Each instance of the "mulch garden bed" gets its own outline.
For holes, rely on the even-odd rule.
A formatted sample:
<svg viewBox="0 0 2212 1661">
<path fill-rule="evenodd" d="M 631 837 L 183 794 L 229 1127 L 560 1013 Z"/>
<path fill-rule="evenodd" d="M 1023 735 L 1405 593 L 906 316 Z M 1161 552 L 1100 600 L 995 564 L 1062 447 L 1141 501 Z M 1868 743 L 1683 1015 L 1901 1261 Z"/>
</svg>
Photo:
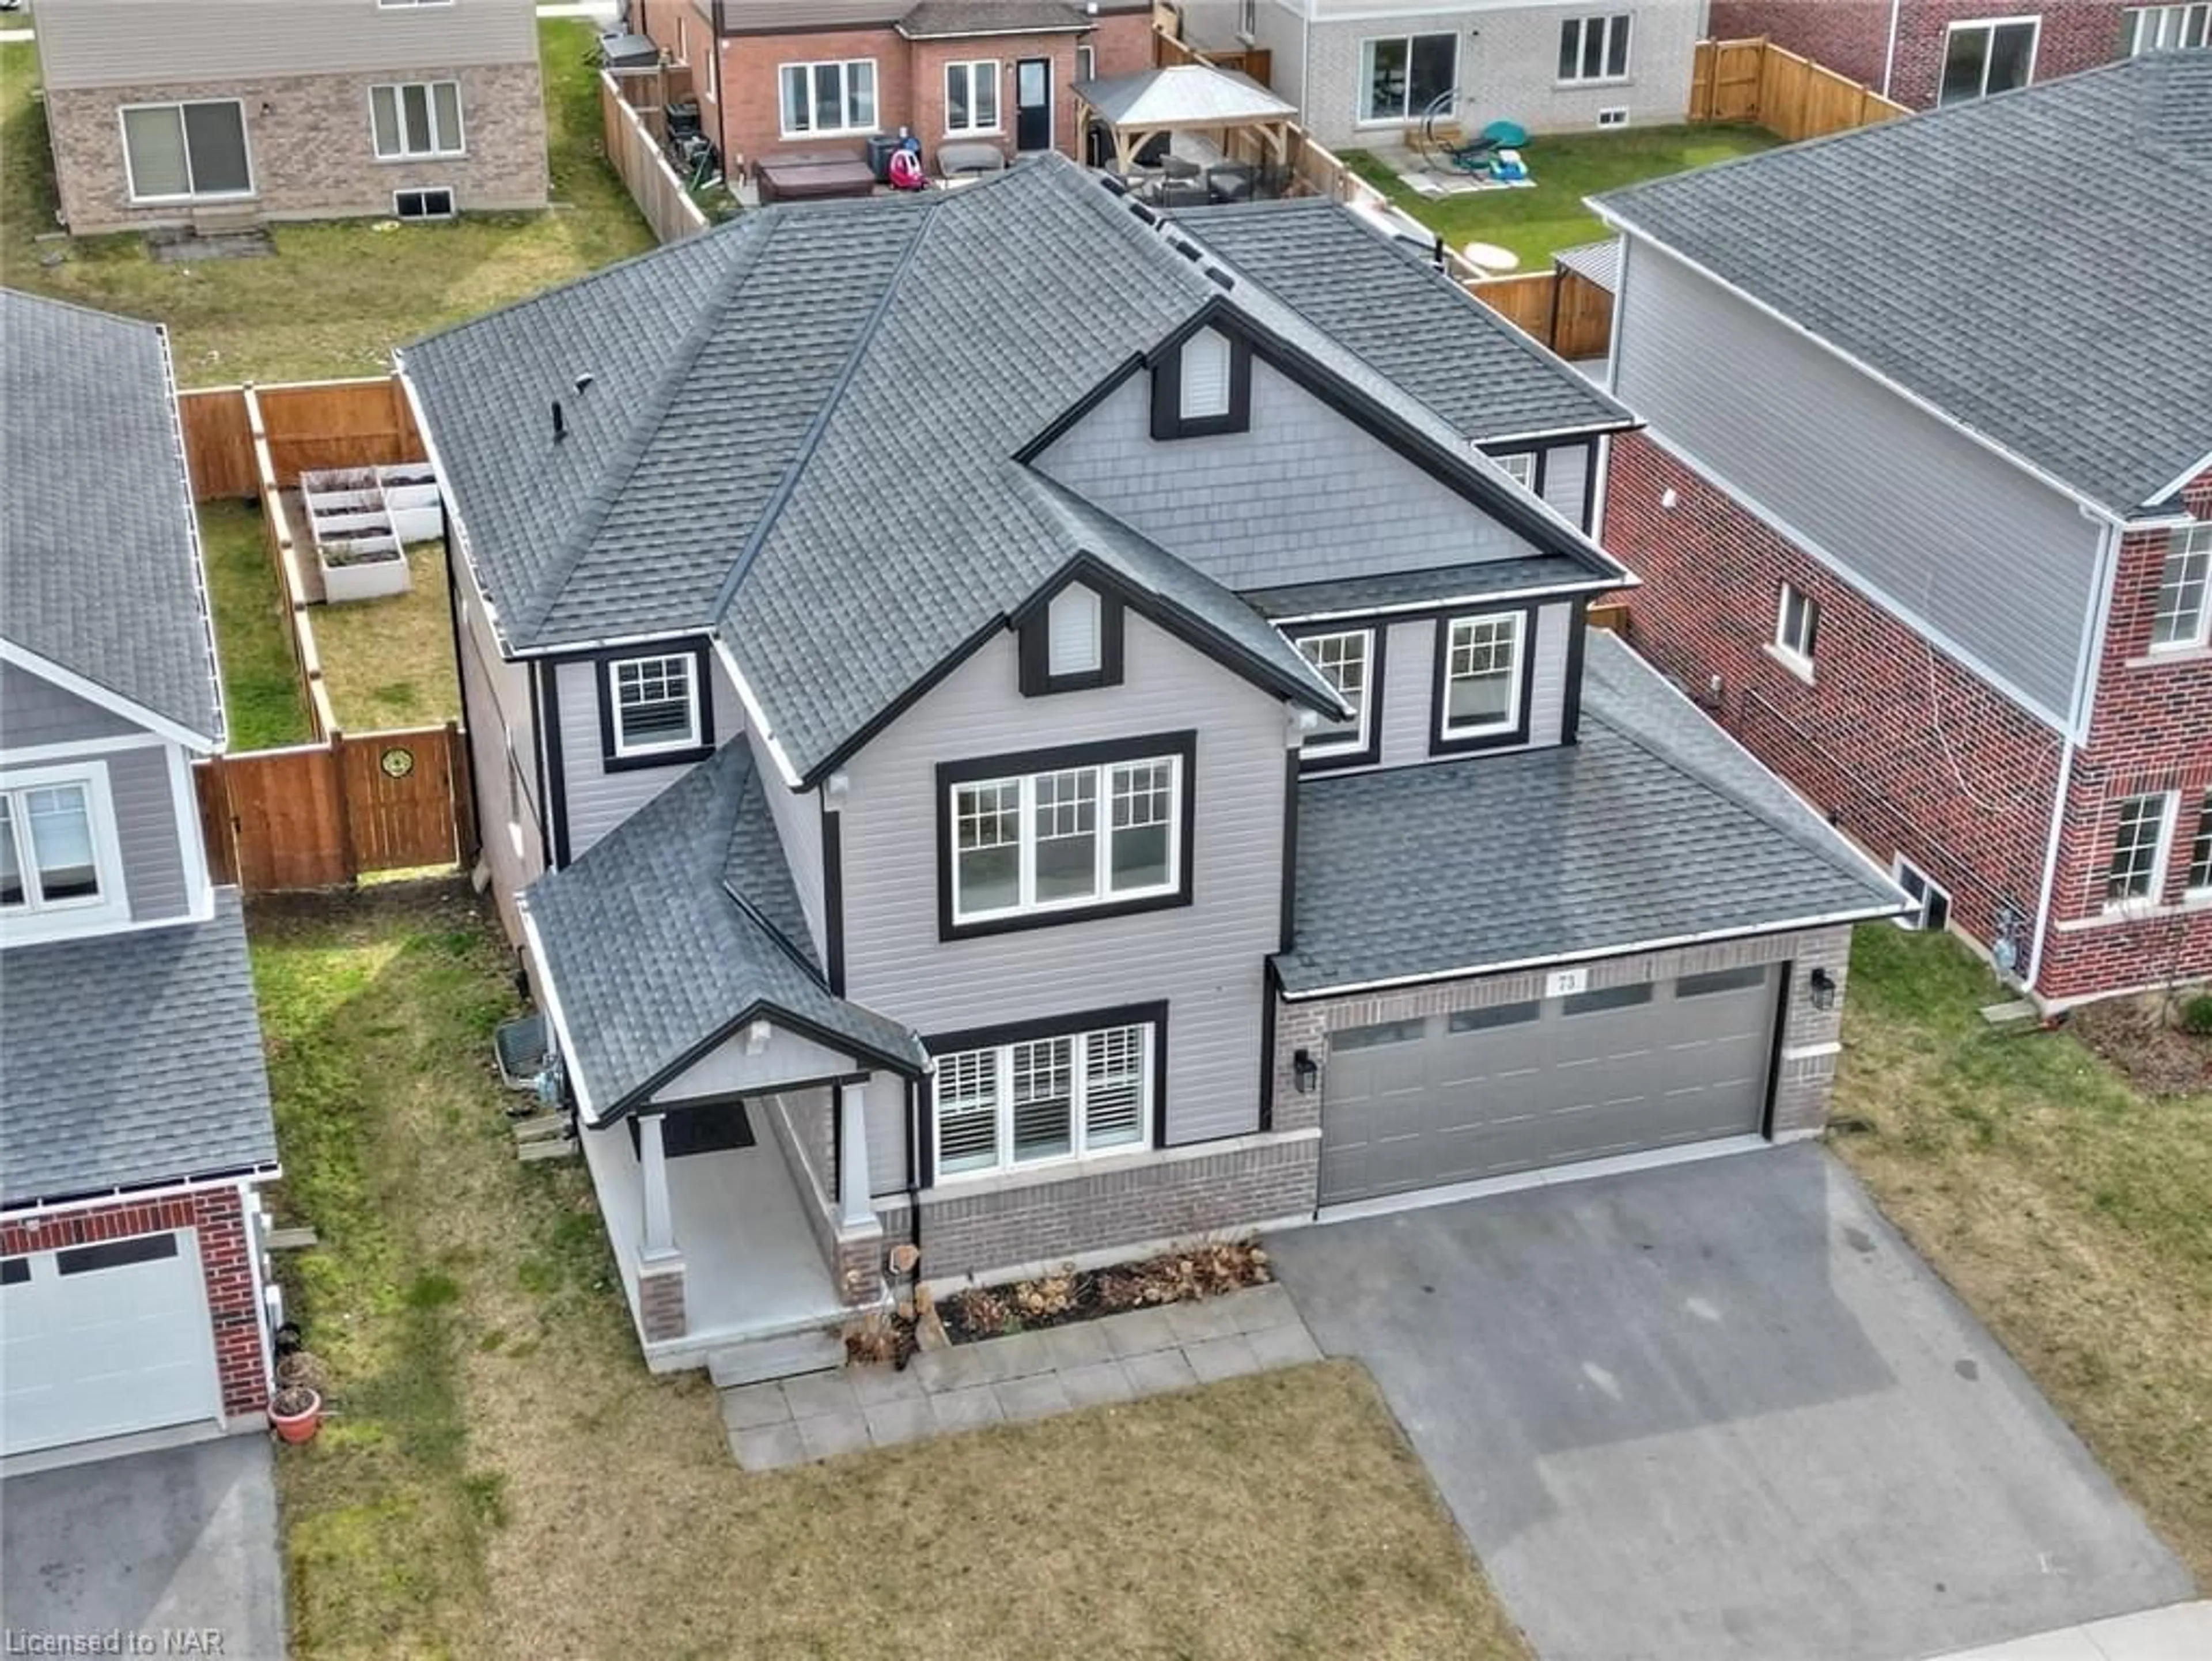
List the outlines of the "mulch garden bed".
<svg viewBox="0 0 2212 1661">
<path fill-rule="evenodd" d="M 954 1343 L 970 1342 L 1218 1294 L 1267 1283 L 1272 1278 L 1266 1251 L 1254 1241 L 1214 1243 L 1134 1262 L 1092 1270 L 1074 1271 L 995 1287 L 968 1288 L 944 1298 L 936 1307 L 946 1333 Z"/>
<path fill-rule="evenodd" d="M 2212 1036 L 2195 1036 L 2180 1030 L 2179 1021 L 2191 1001 L 2187 995 L 2171 1001 L 2162 994 L 2153 993 L 2136 997 L 2114 999 L 2081 1007 L 2072 1014 L 2070 1024 L 2083 1043 L 2120 1070 L 2136 1087 L 2152 1095 L 2170 1096 L 2212 1092 Z"/>
</svg>

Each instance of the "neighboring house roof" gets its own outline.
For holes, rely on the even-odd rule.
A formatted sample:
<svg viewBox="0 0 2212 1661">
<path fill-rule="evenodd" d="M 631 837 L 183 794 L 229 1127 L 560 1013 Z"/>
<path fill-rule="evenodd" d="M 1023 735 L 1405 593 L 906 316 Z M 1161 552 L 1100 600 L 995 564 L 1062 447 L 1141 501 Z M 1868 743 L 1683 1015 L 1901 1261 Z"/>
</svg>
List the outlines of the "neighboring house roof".
<svg viewBox="0 0 2212 1661">
<path fill-rule="evenodd" d="M 564 868 L 543 877 L 526 892 L 526 912 L 547 981 L 556 989 L 563 1051 L 597 1122 L 611 1119 L 758 1013 L 880 1066 L 916 1072 L 924 1059 L 919 1040 L 908 1028 L 830 993 L 822 975 L 748 744 L 740 739 L 699 765 Z"/>
<path fill-rule="evenodd" d="M 910 9 L 906 0 L 722 0 L 719 27 L 728 34 L 801 33 L 812 29 L 892 24 Z M 711 10 L 711 5 L 701 4 L 702 11 Z"/>
<path fill-rule="evenodd" d="M 240 900 L 235 890 L 220 889 L 209 922 L 11 946 L 0 956 L 0 1196 L 9 1206 L 273 1167 L 278 1159 Z"/>
<path fill-rule="evenodd" d="M 1079 6 L 1052 0 L 922 0 L 899 21 L 899 33 L 909 39 L 955 38 L 1012 33 L 1079 33 L 1094 26 Z"/>
<path fill-rule="evenodd" d="M 1599 241 L 1576 246 L 1555 252 L 1554 265 L 1581 276 L 1609 293 L 1618 291 L 1622 239 L 1615 237 Z"/>
<path fill-rule="evenodd" d="M 188 733 L 211 750 L 226 736 L 213 639 L 165 335 L 155 326 L 8 289 L 0 289 L 0 454 L 7 481 L 0 495 L 0 639 Z"/>
<path fill-rule="evenodd" d="M 1585 537 L 1468 453 L 1455 429 L 1256 287 L 1218 281 L 1072 163 L 1044 156 L 960 193 L 771 209 L 416 344 L 403 365 L 508 649 L 526 651 L 708 630 L 731 643 L 781 758 L 808 782 L 836 764 L 884 715 L 1013 615 L 1078 555 L 1151 563 L 1164 600 L 1249 639 L 1256 662 L 1291 666 L 1233 616 L 1222 591 L 1168 569 L 1171 556 L 1085 506 L 1056 497 L 1014 459 L 1182 329 L 1242 318 L 1379 405 L 1474 497 L 1530 539 L 1618 578 L 1622 575 Z M 1326 708 L 1334 695 L 1302 665 L 1284 691 Z M 567 435 L 555 439 L 550 405 L 559 399 Z"/>
<path fill-rule="evenodd" d="M 2212 451 L 2212 333 L 2204 319 L 2205 279 L 2212 248 L 2212 52 L 2136 58 L 2053 82 L 1639 185 L 1596 198 L 1606 217 L 1674 250 L 2086 498 L 2119 515 L 2158 500 Z"/>
<path fill-rule="evenodd" d="M 1896 914 L 1904 897 L 1833 830 L 1610 634 L 1589 632 L 1579 743 L 1459 764 L 1310 777 L 1300 784 L 1294 949 L 1274 960 L 1290 995 L 1612 954 L 1643 946 Z"/>
<path fill-rule="evenodd" d="M 1466 439 L 1484 441 L 1534 434 L 1618 430 L 1635 424 L 1627 411 L 1494 311 L 1469 296 L 1419 252 L 1389 237 L 1346 207 L 1316 198 L 1178 210 L 1175 222 L 1237 271 L 1432 411 Z"/>
<path fill-rule="evenodd" d="M 1246 75 L 1201 64 L 1187 64 L 1073 83 L 1073 94 L 1108 124 L 1136 131 L 1295 119 L 1298 110 Z"/>
</svg>

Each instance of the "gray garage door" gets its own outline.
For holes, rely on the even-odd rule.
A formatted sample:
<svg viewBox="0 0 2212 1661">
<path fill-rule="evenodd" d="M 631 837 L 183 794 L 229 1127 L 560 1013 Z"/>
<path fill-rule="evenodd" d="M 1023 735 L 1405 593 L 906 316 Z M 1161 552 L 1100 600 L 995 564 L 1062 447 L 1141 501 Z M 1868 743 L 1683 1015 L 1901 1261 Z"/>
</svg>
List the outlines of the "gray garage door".
<svg viewBox="0 0 2212 1661">
<path fill-rule="evenodd" d="M 1591 1159 L 1759 1131 L 1763 1120 L 1781 970 L 1770 964 L 1438 1017 L 1332 1031 L 1323 1091 L 1321 1202 L 1332 1204 Z"/>
</svg>

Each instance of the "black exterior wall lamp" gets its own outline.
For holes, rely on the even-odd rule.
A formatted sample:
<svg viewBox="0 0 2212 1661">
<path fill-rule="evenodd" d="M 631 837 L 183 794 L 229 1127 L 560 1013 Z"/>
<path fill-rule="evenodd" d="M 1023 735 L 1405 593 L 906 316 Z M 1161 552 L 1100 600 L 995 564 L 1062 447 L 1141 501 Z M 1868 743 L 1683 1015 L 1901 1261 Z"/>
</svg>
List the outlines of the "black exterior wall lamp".
<svg viewBox="0 0 2212 1661">
<path fill-rule="evenodd" d="M 1808 993 L 1810 1004 L 1816 1011 L 1827 1012 L 1835 1007 L 1838 989 L 1836 982 L 1825 967 L 1814 967 L 1808 979 Z"/>
<path fill-rule="evenodd" d="M 1302 1048 L 1296 1051 L 1293 1061 L 1293 1074 L 1296 1089 L 1299 1094 L 1310 1094 L 1317 1083 L 1320 1069 L 1319 1063 L 1310 1050 Z"/>
</svg>

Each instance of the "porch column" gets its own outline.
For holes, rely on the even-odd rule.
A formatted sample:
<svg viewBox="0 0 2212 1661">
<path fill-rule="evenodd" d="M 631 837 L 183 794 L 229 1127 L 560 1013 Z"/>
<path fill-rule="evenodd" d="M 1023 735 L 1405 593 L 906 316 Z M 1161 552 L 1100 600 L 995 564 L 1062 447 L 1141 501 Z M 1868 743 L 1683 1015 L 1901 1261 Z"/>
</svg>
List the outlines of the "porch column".
<svg viewBox="0 0 2212 1661">
<path fill-rule="evenodd" d="M 845 1227 L 860 1226 L 875 1220 L 870 1194 L 865 1103 L 873 1076 L 842 1087 L 837 1166 L 841 1223 Z"/>
<path fill-rule="evenodd" d="M 664 1115 L 655 1113 L 639 1116 L 639 1148 L 643 1196 L 642 1257 L 648 1262 L 676 1256 L 663 1135 Z"/>
</svg>

